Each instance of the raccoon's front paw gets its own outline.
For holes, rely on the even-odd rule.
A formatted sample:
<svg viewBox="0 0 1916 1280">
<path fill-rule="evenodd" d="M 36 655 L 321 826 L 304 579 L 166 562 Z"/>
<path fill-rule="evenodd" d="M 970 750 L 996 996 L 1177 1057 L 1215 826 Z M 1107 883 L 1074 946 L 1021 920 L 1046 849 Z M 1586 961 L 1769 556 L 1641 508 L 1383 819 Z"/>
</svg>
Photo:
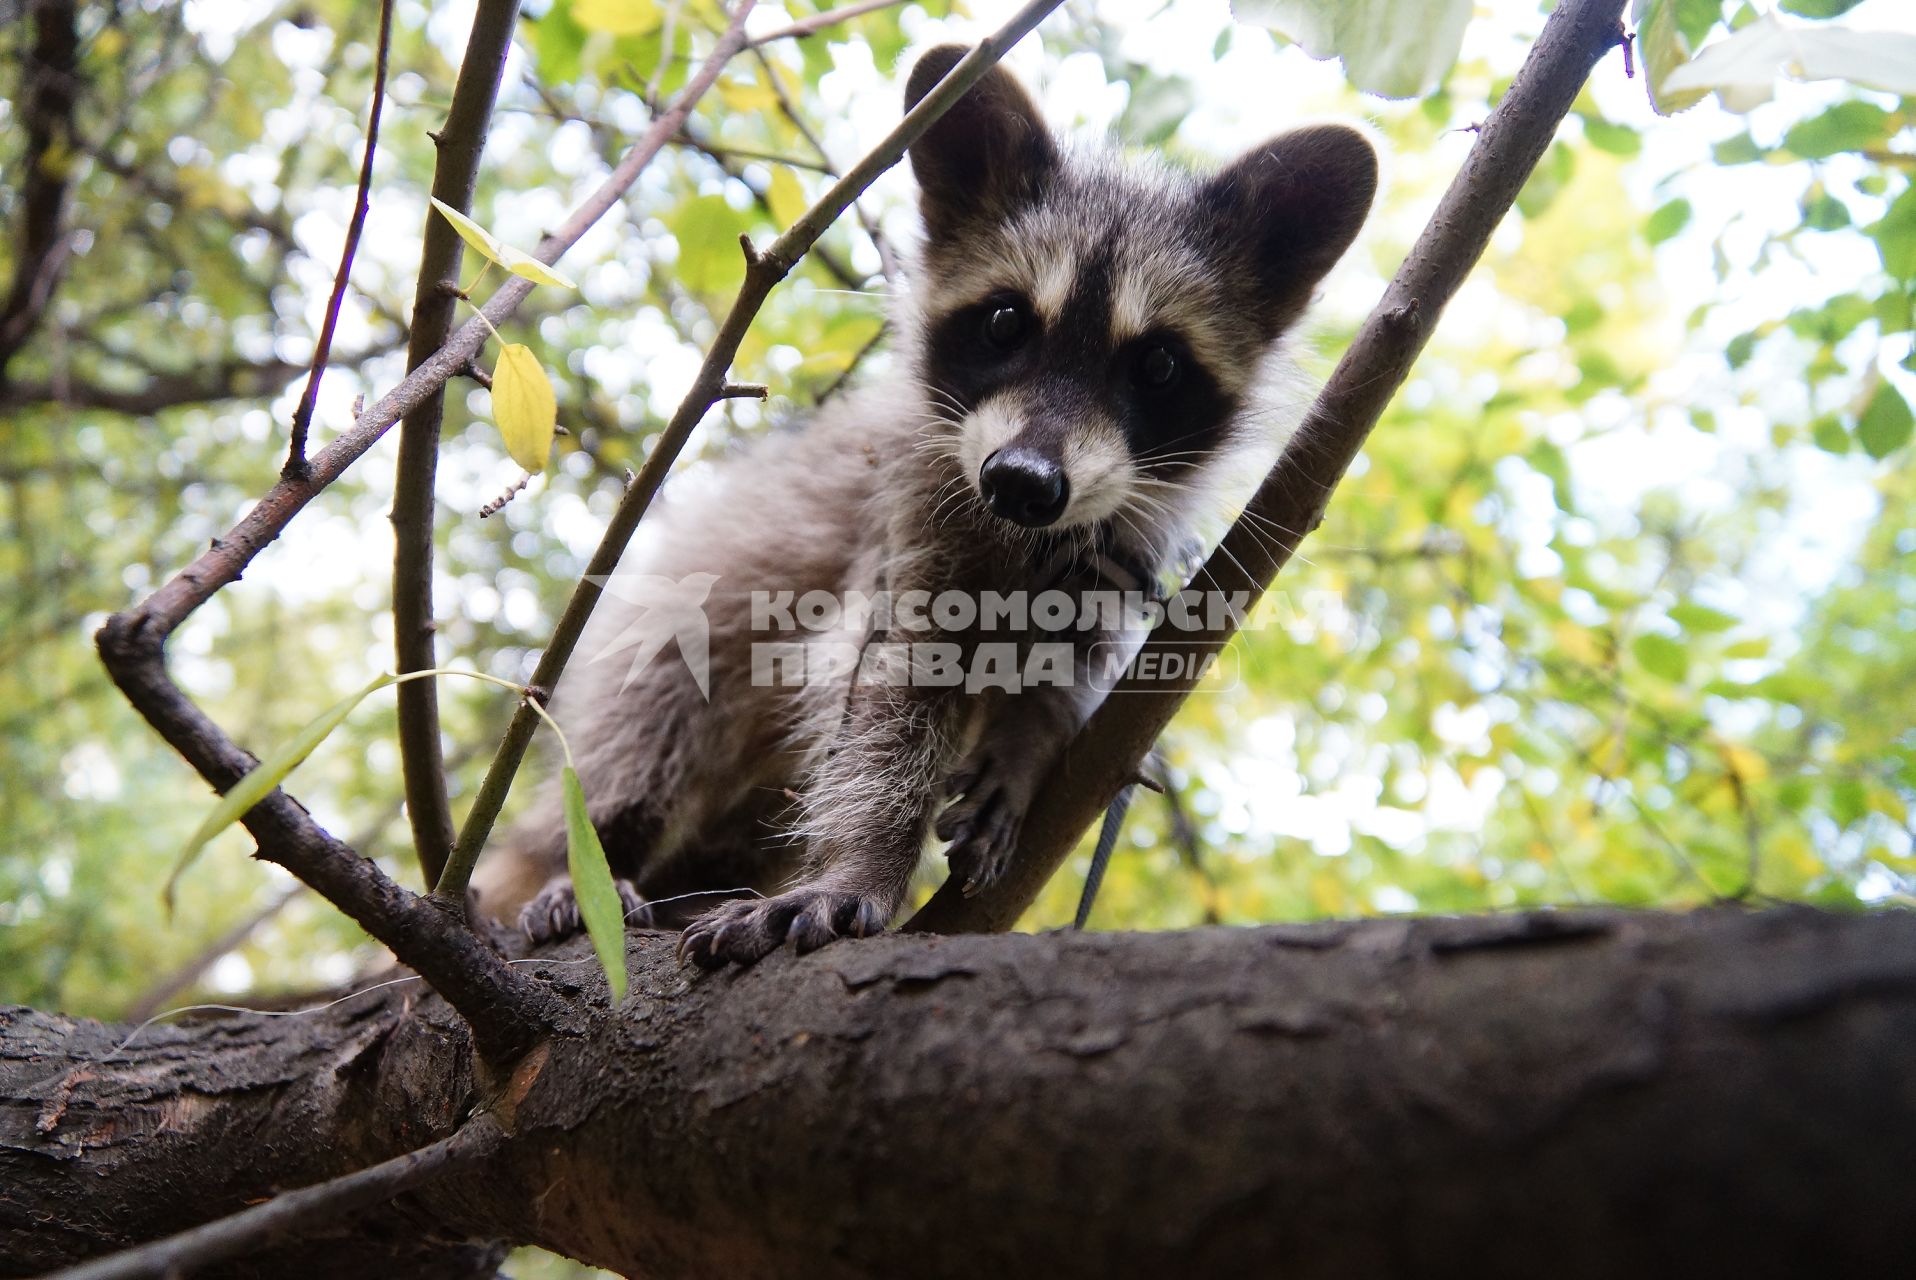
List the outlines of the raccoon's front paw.
<svg viewBox="0 0 1916 1280">
<path fill-rule="evenodd" d="M 677 950 L 681 963 L 688 959 L 703 969 L 718 969 L 729 963 L 749 966 L 778 948 L 789 938 L 802 956 L 839 937 L 863 937 L 883 932 L 890 915 L 881 902 L 864 894 L 800 888 L 770 898 L 727 903 L 705 914 L 685 930 Z"/>
<path fill-rule="evenodd" d="M 1024 803 L 1008 788 L 995 782 L 988 772 L 969 782 L 963 797 L 948 805 L 935 823 L 935 835 L 950 843 L 946 854 L 953 877 L 960 878 L 964 894 L 969 897 L 999 880 L 1016 849 L 1024 815 Z"/>
<path fill-rule="evenodd" d="M 536 945 L 565 938 L 583 930 L 583 921 L 569 874 L 560 874 L 551 878 L 522 909 L 519 918 L 519 928 Z M 645 908 L 647 902 L 629 879 L 616 878 L 614 882 L 620 898 L 625 918 L 629 922 Z"/>
</svg>

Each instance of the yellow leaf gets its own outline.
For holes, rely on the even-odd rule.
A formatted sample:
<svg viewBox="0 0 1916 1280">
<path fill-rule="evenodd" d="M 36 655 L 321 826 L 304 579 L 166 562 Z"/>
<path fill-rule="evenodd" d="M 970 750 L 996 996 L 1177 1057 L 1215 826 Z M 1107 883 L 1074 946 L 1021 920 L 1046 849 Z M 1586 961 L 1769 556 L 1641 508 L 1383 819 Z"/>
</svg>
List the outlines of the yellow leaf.
<svg viewBox="0 0 1916 1280">
<path fill-rule="evenodd" d="M 737 112 L 748 113 L 774 110 L 780 102 L 773 88 L 757 83 L 745 83 L 729 79 L 720 81 L 717 87 L 719 95 L 727 107 Z"/>
<path fill-rule="evenodd" d="M 538 283 L 568 288 L 576 288 L 574 282 L 536 259 L 508 246 L 502 246 L 502 263 L 511 273 Z"/>
<path fill-rule="evenodd" d="M 662 22 L 662 12 L 655 0 L 574 0 L 571 17 L 580 27 L 617 36 L 643 35 L 659 27 Z"/>
<path fill-rule="evenodd" d="M 436 197 L 431 197 L 431 203 L 450 224 L 464 241 L 488 260 L 501 265 L 504 246 L 492 235 L 466 215 L 448 205 Z"/>
<path fill-rule="evenodd" d="M 1760 781 L 1769 776 L 1769 763 L 1762 757 L 1743 745 L 1726 743 L 1719 748 L 1726 770 L 1732 771 L 1745 783 Z"/>
<path fill-rule="evenodd" d="M 513 343 L 504 346 L 493 374 L 492 396 L 495 419 L 511 458 L 529 473 L 536 474 L 544 469 L 556 427 L 556 396 L 547 375 L 527 345 Z"/>
<path fill-rule="evenodd" d="M 515 274 L 539 283 L 574 289 L 575 283 L 524 252 L 505 244 L 471 219 L 435 197 L 430 202 L 449 222 L 465 242 L 489 260 Z"/>
<path fill-rule="evenodd" d="M 774 169 L 767 191 L 767 200 L 773 220 L 782 227 L 790 227 L 806 212 L 808 205 L 803 189 L 796 176 L 789 167 L 781 166 Z"/>
</svg>

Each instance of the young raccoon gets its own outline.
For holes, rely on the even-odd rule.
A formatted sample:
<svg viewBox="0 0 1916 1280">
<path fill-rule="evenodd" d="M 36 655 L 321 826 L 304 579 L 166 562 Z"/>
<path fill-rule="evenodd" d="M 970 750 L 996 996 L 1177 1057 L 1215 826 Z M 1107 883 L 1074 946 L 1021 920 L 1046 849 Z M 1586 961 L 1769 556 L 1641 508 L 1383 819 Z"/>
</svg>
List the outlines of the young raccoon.
<svg viewBox="0 0 1916 1280">
<path fill-rule="evenodd" d="M 1376 186 L 1375 154 L 1356 130 L 1322 125 L 1277 136 L 1208 179 L 1061 148 L 1016 80 L 994 68 L 910 149 L 926 235 L 899 315 L 897 371 L 876 385 L 824 405 L 802 431 L 773 434 L 719 469 L 711 491 L 660 506 L 620 570 L 593 619 L 553 708 L 572 741 L 590 810 L 629 905 L 695 891 L 760 888 L 772 896 L 722 901 L 687 927 L 680 950 L 703 967 L 754 963 L 790 938 L 801 952 L 888 926 L 933 829 L 970 891 L 991 883 L 1005 866 L 1046 768 L 1109 688 L 1094 652 L 1126 641 L 1106 616 L 1076 617 L 1064 633 L 1042 631 L 1034 617 L 988 619 L 939 602 L 1150 588 L 1216 506 L 1227 454 L 1255 447 L 1267 464 L 1282 442 L 1269 391 L 1287 368 L 1278 342 L 1359 230 Z M 494 912 L 525 902 L 520 922 L 536 940 L 578 928 L 557 804 L 549 802 L 481 870 L 481 895 Z M 958 679 L 1008 637 L 1018 664 L 1043 648 L 1051 660 L 1049 680 Z M 814 609 L 815 630 L 784 630 L 810 594 L 893 601 L 875 617 Z M 926 53 L 908 77 L 908 110 L 967 52 L 947 45 Z M 685 662 L 658 652 L 675 635 Z"/>
</svg>

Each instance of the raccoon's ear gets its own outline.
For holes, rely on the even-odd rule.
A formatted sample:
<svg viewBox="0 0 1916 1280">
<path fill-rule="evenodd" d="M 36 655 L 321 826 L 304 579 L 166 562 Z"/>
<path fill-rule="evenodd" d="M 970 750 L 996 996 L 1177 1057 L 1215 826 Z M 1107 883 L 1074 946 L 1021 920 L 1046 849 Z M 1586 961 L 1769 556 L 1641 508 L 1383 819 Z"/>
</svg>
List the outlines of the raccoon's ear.
<svg viewBox="0 0 1916 1280">
<path fill-rule="evenodd" d="M 1317 284 L 1350 246 L 1366 217 L 1376 190 L 1378 169 L 1375 151 L 1362 133 L 1340 124 L 1304 128 L 1277 136 L 1249 151 L 1205 184 L 1200 200 L 1211 217 L 1226 257 L 1249 270 L 1259 290 L 1258 309 L 1271 335 L 1290 323 L 1303 310 Z"/>
<path fill-rule="evenodd" d="M 971 222 L 1000 219 L 1035 198 L 1057 165 L 1058 152 L 1036 105 L 1012 75 L 1001 66 L 992 67 L 909 150 L 912 166 L 921 190 L 921 212 L 932 240 L 949 239 Z M 905 107 L 908 113 L 970 50 L 960 45 L 940 45 L 921 56 L 907 80 Z"/>
</svg>

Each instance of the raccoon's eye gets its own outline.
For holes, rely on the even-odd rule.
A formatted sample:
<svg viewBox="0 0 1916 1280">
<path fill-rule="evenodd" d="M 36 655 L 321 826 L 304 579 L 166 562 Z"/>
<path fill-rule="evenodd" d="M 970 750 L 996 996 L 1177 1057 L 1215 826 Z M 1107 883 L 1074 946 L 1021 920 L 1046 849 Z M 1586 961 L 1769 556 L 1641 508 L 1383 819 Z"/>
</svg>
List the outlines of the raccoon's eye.
<svg viewBox="0 0 1916 1280">
<path fill-rule="evenodd" d="M 1029 328 L 1027 316 L 1023 309 L 1015 305 L 1008 304 L 995 307 L 987 314 L 983 330 L 986 341 L 996 349 L 1006 352 L 1012 351 L 1022 344 Z"/>
<path fill-rule="evenodd" d="M 1182 368 L 1176 354 L 1164 345 L 1153 345 L 1142 352 L 1138 358 L 1134 371 L 1134 377 L 1140 386 L 1153 391 L 1166 390 L 1178 380 Z"/>
</svg>

